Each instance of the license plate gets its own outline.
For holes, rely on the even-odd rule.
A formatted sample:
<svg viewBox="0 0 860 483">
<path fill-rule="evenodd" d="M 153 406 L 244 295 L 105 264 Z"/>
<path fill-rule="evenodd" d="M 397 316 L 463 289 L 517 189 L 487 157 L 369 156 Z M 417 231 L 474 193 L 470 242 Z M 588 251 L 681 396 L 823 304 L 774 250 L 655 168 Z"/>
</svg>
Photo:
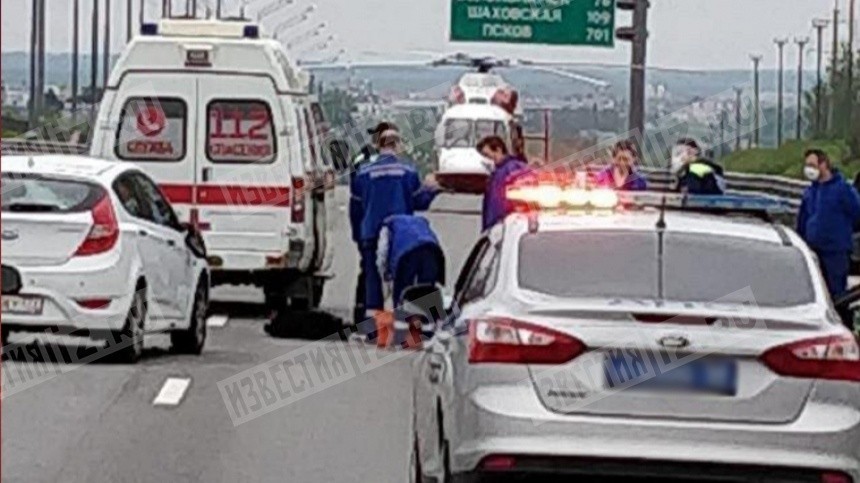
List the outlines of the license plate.
<svg viewBox="0 0 860 483">
<path fill-rule="evenodd" d="M 2 298 L 2 313 L 7 314 L 32 315 L 41 315 L 43 310 L 44 301 L 43 297 L 33 296 L 5 295 Z"/>
<path fill-rule="evenodd" d="M 621 388 L 632 390 L 667 390 L 687 392 L 706 393 L 733 396 L 737 394 L 737 362 L 731 358 L 708 357 L 687 360 L 662 354 L 631 350 L 618 350 L 608 352 L 604 359 L 604 371 L 608 388 Z"/>
</svg>

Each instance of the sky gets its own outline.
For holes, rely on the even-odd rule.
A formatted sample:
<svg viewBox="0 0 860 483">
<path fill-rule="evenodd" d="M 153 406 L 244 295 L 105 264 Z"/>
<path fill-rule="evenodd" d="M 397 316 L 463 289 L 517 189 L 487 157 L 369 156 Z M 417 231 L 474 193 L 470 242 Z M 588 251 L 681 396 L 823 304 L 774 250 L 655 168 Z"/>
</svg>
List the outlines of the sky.
<svg viewBox="0 0 860 483">
<path fill-rule="evenodd" d="M 689 69 L 745 69 L 750 66 L 749 55 L 754 52 L 763 55 L 763 67 L 777 65 L 773 38 L 814 37 L 812 18 L 832 18 L 835 1 L 846 11 L 849 0 L 651 0 L 649 51 L 648 63 L 653 66 Z M 485 54 L 534 59 L 556 59 L 616 63 L 629 63 L 629 45 L 619 41 L 614 48 L 523 46 L 448 42 L 450 0 L 292 0 L 292 4 L 262 20 L 263 25 L 271 28 L 315 2 L 317 7 L 310 20 L 298 27 L 299 31 L 309 29 L 321 22 L 327 22 L 327 31 L 338 36 L 333 53 L 345 48 L 347 58 L 374 58 L 391 60 L 422 59 L 415 51 L 450 52 L 464 51 L 474 55 Z M 0 51 L 28 50 L 31 0 L 1 0 L 0 7 L 2 18 Z M 48 5 L 47 32 L 48 51 L 70 52 L 72 0 L 45 0 Z M 126 41 L 125 0 L 110 0 L 112 7 L 112 41 L 115 50 Z M 82 24 L 81 50 L 88 51 L 90 43 L 89 24 L 93 0 L 80 0 Z M 160 12 L 160 0 L 145 0 L 147 18 L 154 19 Z M 252 13 L 278 0 L 248 0 L 248 11 Z M 241 0 L 223 0 L 226 12 L 236 13 Z M 786 62 L 793 65 L 797 58 L 797 47 L 793 45 L 786 52 Z M 619 13 L 618 25 L 630 24 L 629 13 Z M 830 50 L 830 30 L 827 30 L 826 50 Z M 811 42 L 806 57 L 814 61 Z M 178 12 L 185 1 L 173 0 Z M 136 15 L 140 0 L 133 0 Z M 201 6 L 207 0 L 197 0 Z"/>
</svg>

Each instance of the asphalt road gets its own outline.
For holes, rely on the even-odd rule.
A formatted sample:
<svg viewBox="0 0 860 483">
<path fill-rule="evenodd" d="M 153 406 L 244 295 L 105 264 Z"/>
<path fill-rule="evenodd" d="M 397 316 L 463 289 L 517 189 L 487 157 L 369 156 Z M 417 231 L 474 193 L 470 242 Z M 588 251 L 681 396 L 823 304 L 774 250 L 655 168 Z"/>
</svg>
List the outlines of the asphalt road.
<svg viewBox="0 0 860 483">
<path fill-rule="evenodd" d="M 168 341 L 163 335 L 149 338 L 145 360 L 133 366 L 100 361 L 83 365 L 31 362 L 23 354 L 39 345 L 59 343 L 75 351 L 74 341 L 54 341 L 12 336 L 13 359 L 2 363 L 5 392 L 2 402 L 2 478 L 4 482 L 147 482 L 151 481 L 262 482 L 351 482 L 398 483 L 406 481 L 409 443 L 410 357 L 406 356 L 307 394 L 287 405 L 235 425 L 217 383 L 276 358 L 311 348 L 319 359 L 296 359 L 304 371 L 361 359 L 358 352 L 371 350 L 362 344 L 341 342 L 335 336 L 316 343 L 300 336 L 317 338 L 333 330 L 349 312 L 358 260 L 349 236 L 344 208 L 337 211 L 335 278 L 327 286 L 321 312 L 296 317 L 292 338 L 275 338 L 264 332 L 265 316 L 259 304 L 262 295 L 253 289 L 228 287 L 216 289 L 216 313 L 223 316 L 210 318 L 209 338 L 202 356 L 178 356 L 167 353 Z M 478 217 L 470 214 L 435 214 L 428 215 L 447 250 L 449 285 L 453 282 L 478 233 Z M 475 210 L 480 200 L 472 197 L 448 197 L 437 201 L 437 209 Z M 41 373 L 40 384 L 25 388 L 16 382 Z M 337 193 L 343 205 L 343 191 Z"/>
</svg>

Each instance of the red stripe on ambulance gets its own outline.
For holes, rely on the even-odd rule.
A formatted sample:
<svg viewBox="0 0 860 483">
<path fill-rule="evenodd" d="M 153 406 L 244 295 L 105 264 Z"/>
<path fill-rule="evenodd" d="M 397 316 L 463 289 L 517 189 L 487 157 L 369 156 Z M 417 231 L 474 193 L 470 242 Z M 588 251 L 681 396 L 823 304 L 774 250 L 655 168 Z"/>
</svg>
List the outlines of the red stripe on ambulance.
<svg viewBox="0 0 860 483">
<path fill-rule="evenodd" d="M 162 184 L 160 189 L 171 203 L 188 204 L 195 204 L 201 206 L 256 206 L 291 207 L 290 187 L 268 186 L 207 185 L 196 185 L 196 204 L 194 198 L 194 185 Z"/>
</svg>

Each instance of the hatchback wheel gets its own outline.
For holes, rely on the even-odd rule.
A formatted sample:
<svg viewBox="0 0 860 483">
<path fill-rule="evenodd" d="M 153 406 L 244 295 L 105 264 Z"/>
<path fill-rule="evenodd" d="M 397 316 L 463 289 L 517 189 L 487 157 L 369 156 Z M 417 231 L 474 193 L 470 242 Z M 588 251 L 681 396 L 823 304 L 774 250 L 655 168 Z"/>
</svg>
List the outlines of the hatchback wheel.
<svg viewBox="0 0 860 483">
<path fill-rule="evenodd" d="M 201 354 L 207 334 L 206 319 L 208 312 L 208 289 L 202 281 L 197 287 L 190 317 L 190 323 L 188 329 L 175 331 L 171 331 L 171 341 L 174 352 L 185 354 Z"/>
<path fill-rule="evenodd" d="M 117 353 L 120 360 L 129 363 L 136 363 L 142 356 L 144 344 L 144 325 L 147 313 L 147 306 L 145 289 L 138 288 L 134 293 L 130 307 L 122 330 L 113 334 L 113 339 L 114 343 L 118 343 L 120 347 Z"/>
</svg>

